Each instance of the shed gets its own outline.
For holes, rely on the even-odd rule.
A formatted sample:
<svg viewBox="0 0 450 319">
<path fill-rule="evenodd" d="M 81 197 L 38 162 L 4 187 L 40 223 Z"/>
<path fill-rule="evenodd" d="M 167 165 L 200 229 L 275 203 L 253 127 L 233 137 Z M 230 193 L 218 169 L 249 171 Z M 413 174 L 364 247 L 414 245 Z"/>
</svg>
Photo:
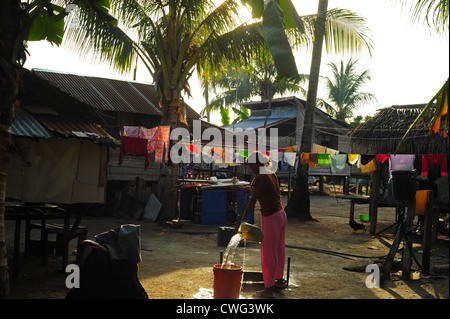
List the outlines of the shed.
<svg viewBox="0 0 450 319">
<path fill-rule="evenodd" d="M 118 142 L 97 124 L 100 119 L 90 107 L 65 93 L 39 78 L 32 72 L 23 69 L 22 80 L 21 109 L 15 111 L 15 119 L 11 128 L 13 150 L 11 156 L 7 184 L 6 197 L 24 202 L 69 204 L 80 203 L 104 203 L 105 199 L 107 154 L 109 146 L 117 146 Z"/>
</svg>

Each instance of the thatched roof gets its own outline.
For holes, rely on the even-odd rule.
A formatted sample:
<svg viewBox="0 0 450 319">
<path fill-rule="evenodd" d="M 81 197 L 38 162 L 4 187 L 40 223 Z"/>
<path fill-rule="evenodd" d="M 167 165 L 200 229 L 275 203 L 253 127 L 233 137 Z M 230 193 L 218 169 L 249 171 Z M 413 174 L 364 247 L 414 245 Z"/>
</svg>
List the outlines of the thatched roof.
<svg viewBox="0 0 450 319">
<path fill-rule="evenodd" d="M 361 124 L 354 130 L 350 134 L 352 152 L 363 154 L 393 154 L 406 131 L 424 108 L 426 104 L 418 104 L 414 105 L 393 106 L 379 110 L 375 115 L 366 122 Z M 400 153 L 407 154 L 448 154 L 448 138 L 443 138 L 442 133 L 445 120 L 441 122 L 441 130 L 436 136 L 430 136 L 428 126 L 434 114 L 434 108 L 430 108 L 425 117 L 409 134 L 405 141 L 405 149 Z"/>
</svg>

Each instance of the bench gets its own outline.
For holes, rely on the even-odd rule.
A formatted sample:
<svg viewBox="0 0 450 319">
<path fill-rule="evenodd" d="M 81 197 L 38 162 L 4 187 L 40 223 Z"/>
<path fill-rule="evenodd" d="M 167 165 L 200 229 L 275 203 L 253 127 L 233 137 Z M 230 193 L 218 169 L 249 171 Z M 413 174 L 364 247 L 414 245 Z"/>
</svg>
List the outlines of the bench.
<svg viewBox="0 0 450 319">
<path fill-rule="evenodd" d="M 46 265 L 48 261 L 48 255 L 50 251 L 50 246 L 54 246 L 55 251 L 55 255 L 63 255 L 63 272 L 67 264 L 68 254 L 68 245 L 65 247 L 63 247 L 64 235 L 65 234 L 64 225 L 58 224 L 48 224 L 46 223 L 43 225 L 39 223 L 30 223 L 26 236 L 26 246 L 30 247 L 32 242 L 30 234 L 33 229 L 41 230 L 41 235 L 39 244 L 40 248 L 40 252 L 42 255 L 42 264 Z M 86 240 L 88 231 L 86 227 L 78 226 L 73 232 L 71 236 L 70 240 L 78 238 L 77 247 L 81 244 L 82 241 Z M 48 237 L 51 234 L 56 234 L 56 240 L 53 242 L 49 242 Z M 70 225 L 69 233 L 74 226 Z"/>
</svg>

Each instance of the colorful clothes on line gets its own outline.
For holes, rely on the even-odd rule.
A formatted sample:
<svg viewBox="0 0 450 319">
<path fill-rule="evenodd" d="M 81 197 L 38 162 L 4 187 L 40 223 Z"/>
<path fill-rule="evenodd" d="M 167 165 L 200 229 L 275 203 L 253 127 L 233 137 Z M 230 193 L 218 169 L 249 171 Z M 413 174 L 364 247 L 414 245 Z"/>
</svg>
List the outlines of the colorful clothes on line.
<svg viewBox="0 0 450 319">
<path fill-rule="evenodd" d="M 147 144 L 148 154 L 152 154 L 155 150 L 155 162 L 161 163 L 163 159 L 164 150 L 166 150 L 165 155 L 165 161 L 168 161 L 169 152 L 170 132 L 170 126 L 160 126 L 149 129 L 143 127 L 135 126 L 124 126 L 124 136 L 142 138 L 147 140 L 149 142 Z"/>
<path fill-rule="evenodd" d="M 390 155 L 389 168 L 389 174 L 390 178 L 392 176 L 391 172 L 394 170 L 410 170 L 414 169 L 414 167 L 415 155 L 405 154 L 407 155 L 401 154 L 399 155 Z"/>
<path fill-rule="evenodd" d="M 301 163 L 304 164 L 308 163 L 309 166 L 313 168 L 315 167 L 318 162 L 318 154 L 314 153 L 303 153 L 301 154 L 300 155 Z"/>
<path fill-rule="evenodd" d="M 376 160 L 375 158 L 370 161 L 370 162 L 365 165 L 361 164 L 361 172 L 364 174 L 369 174 L 375 172 L 377 168 Z"/>
<path fill-rule="evenodd" d="M 145 171 L 149 163 L 149 159 L 147 149 L 147 141 L 148 140 L 139 138 L 133 137 L 122 136 L 121 141 L 122 145 L 120 149 L 118 165 L 122 165 L 122 155 L 145 155 L 145 164 L 144 169 Z"/>
<path fill-rule="evenodd" d="M 377 162 L 382 163 L 384 163 L 388 158 L 389 160 L 389 156 L 391 155 L 387 154 L 377 154 L 376 157 Z"/>
<path fill-rule="evenodd" d="M 345 169 L 347 164 L 347 154 L 331 154 L 330 157 L 330 162 L 331 172 L 334 173 L 341 171 Z"/>
<path fill-rule="evenodd" d="M 330 163 L 330 154 L 318 154 L 318 160 L 317 164 L 320 165 L 329 165 Z"/>
<path fill-rule="evenodd" d="M 447 176 L 447 159 L 446 155 L 442 154 L 443 155 L 422 154 L 422 170 L 421 175 L 426 176 L 428 175 L 428 167 L 433 164 L 440 165 L 441 171 L 441 176 Z"/>
<path fill-rule="evenodd" d="M 285 160 L 290 166 L 294 166 L 295 164 L 296 157 L 296 153 L 292 152 L 293 153 L 289 152 L 285 152 L 284 154 L 284 158 Z"/>
<path fill-rule="evenodd" d="M 294 152 L 294 147 L 292 146 L 290 147 L 286 147 L 286 152 Z"/>
<path fill-rule="evenodd" d="M 348 162 L 350 165 L 354 165 L 357 164 L 360 158 L 360 155 L 358 154 L 348 154 Z"/>
<path fill-rule="evenodd" d="M 375 160 L 375 155 L 361 155 L 360 157 L 361 161 L 361 165 L 366 165 L 370 163 L 374 158 Z"/>
</svg>

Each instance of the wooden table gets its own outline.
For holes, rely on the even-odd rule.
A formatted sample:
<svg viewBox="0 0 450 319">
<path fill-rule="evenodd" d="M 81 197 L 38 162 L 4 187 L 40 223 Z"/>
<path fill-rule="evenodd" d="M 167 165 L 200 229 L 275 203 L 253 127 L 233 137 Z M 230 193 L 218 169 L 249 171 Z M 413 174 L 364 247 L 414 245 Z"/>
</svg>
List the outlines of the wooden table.
<svg viewBox="0 0 450 319">
<path fill-rule="evenodd" d="M 369 204 L 370 200 L 370 197 L 365 196 L 351 195 L 344 195 L 342 196 L 337 196 L 338 198 L 345 199 L 349 199 L 350 201 L 350 216 L 354 216 L 354 212 L 355 204 Z"/>
<path fill-rule="evenodd" d="M 41 229 L 45 229 L 47 220 L 52 219 L 57 219 L 64 220 L 64 234 L 68 236 L 70 229 L 70 213 L 67 211 L 55 205 L 21 205 L 9 204 L 7 203 L 5 207 L 5 220 L 14 220 L 15 222 L 14 242 L 13 255 L 13 276 L 17 276 L 19 269 L 20 237 L 21 239 L 21 223 L 24 219 L 26 223 L 25 234 L 26 234 L 25 243 L 25 253 L 29 253 L 30 250 L 29 243 L 30 226 L 31 220 L 41 220 Z M 68 256 L 67 247 L 65 247 L 63 255 L 63 271 L 67 263 Z M 41 242 L 43 242 L 45 232 L 41 231 Z"/>
</svg>

